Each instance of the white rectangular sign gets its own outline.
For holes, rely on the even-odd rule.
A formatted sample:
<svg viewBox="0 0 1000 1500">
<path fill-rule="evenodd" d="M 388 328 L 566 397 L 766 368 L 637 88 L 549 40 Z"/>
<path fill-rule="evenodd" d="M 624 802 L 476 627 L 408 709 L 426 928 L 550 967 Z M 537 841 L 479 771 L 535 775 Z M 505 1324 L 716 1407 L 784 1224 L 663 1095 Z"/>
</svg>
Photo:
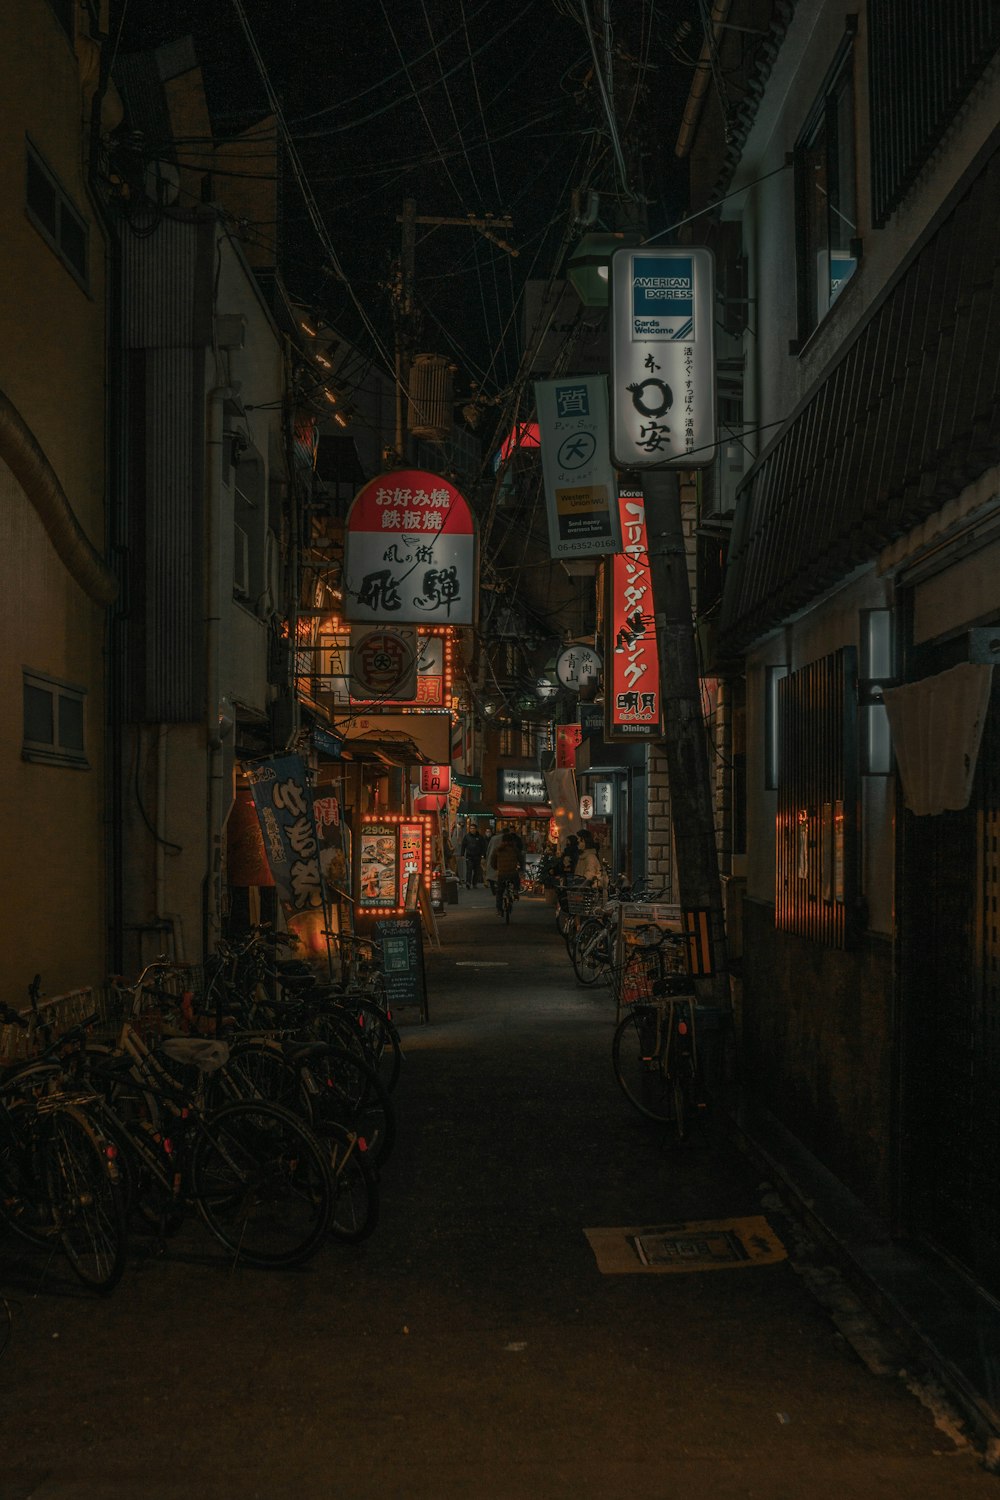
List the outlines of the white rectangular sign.
<svg viewBox="0 0 1000 1500">
<path fill-rule="evenodd" d="M 714 462 L 716 438 L 716 378 L 714 354 L 714 259 L 711 251 L 702 247 L 667 248 L 643 247 L 617 250 L 611 261 L 611 458 L 624 469 L 703 467 Z"/>
<path fill-rule="evenodd" d="M 606 378 L 602 375 L 535 382 L 535 390 L 552 557 L 604 555 L 618 551 L 621 545 L 615 500 L 615 477 L 609 456 Z"/>
</svg>

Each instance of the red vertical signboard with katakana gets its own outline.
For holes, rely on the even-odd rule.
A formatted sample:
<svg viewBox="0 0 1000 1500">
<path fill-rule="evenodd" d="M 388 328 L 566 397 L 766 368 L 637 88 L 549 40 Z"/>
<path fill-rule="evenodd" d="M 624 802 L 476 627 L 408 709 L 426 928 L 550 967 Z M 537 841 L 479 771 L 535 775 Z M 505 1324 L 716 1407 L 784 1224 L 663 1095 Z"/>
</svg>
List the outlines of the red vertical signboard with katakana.
<svg viewBox="0 0 1000 1500">
<path fill-rule="evenodd" d="M 609 598 L 606 613 L 609 635 L 606 657 L 606 738 L 610 740 L 659 739 L 662 731 L 659 660 L 655 631 L 652 587 L 648 555 L 644 497 L 640 490 L 622 489 L 618 498 L 623 550 L 609 559 L 607 573 Z"/>
</svg>

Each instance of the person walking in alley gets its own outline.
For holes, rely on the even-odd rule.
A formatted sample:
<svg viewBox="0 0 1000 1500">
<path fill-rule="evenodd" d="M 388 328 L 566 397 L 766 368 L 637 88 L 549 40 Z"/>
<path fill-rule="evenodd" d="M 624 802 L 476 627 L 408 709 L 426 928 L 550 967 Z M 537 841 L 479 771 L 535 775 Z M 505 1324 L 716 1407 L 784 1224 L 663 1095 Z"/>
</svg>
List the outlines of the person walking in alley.
<svg viewBox="0 0 1000 1500">
<path fill-rule="evenodd" d="M 495 889 L 496 893 L 496 907 L 498 915 L 503 915 L 503 895 L 507 884 L 513 884 L 515 891 L 520 887 L 520 857 L 513 833 L 505 832 L 502 836 L 500 844 L 494 854 L 494 864 L 496 871 Z"/>
<path fill-rule="evenodd" d="M 470 890 L 482 883 L 482 862 L 486 847 L 485 841 L 477 826 L 472 826 L 467 831 L 462 841 L 460 851 L 465 862 L 465 878 L 466 888 Z"/>
</svg>

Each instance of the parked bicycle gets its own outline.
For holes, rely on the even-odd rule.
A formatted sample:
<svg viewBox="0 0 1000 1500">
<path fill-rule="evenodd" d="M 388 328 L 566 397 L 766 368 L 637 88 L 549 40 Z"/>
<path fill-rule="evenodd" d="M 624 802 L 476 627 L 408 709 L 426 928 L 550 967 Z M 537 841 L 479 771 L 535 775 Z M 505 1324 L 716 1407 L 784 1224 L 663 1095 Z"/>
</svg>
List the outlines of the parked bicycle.
<svg viewBox="0 0 1000 1500">
<path fill-rule="evenodd" d="M 217 1106 L 209 1101 L 208 1079 L 228 1060 L 228 1045 L 218 1040 L 190 1037 L 165 1038 L 152 1047 L 143 1039 L 138 1023 L 148 980 L 165 965 L 149 965 L 132 991 L 132 1014 L 123 1020 L 114 1049 L 89 1048 L 90 1075 L 125 1147 L 146 1217 L 165 1234 L 176 1228 L 190 1206 L 195 1207 L 211 1232 L 239 1262 L 264 1268 L 295 1266 L 309 1259 L 325 1241 L 335 1203 L 329 1153 L 300 1117 L 269 1101 L 239 1099 Z"/>
<path fill-rule="evenodd" d="M 79 1281 L 99 1292 L 108 1294 L 117 1284 L 125 1267 L 127 1239 L 124 1204 L 116 1161 L 117 1147 L 107 1132 L 87 1090 L 64 1088 L 58 1052 L 81 1041 L 93 1016 L 63 1038 L 44 1047 L 35 1058 L 6 1070 L 0 1082 L 0 1221 L 31 1244 L 53 1251 L 61 1248 Z M 0 1023 L 28 1030 L 29 1019 L 6 1005 L 0 1005 Z"/>
<path fill-rule="evenodd" d="M 683 938 L 668 934 L 656 946 L 635 946 L 614 972 L 617 997 L 623 1013 L 613 1035 L 611 1052 L 615 1078 L 629 1102 L 646 1117 L 671 1126 L 679 1139 L 686 1136 L 695 1115 L 705 1107 L 699 1072 L 696 1026 L 696 1000 L 688 973 L 679 971 L 678 951 L 683 949 Z"/>
</svg>

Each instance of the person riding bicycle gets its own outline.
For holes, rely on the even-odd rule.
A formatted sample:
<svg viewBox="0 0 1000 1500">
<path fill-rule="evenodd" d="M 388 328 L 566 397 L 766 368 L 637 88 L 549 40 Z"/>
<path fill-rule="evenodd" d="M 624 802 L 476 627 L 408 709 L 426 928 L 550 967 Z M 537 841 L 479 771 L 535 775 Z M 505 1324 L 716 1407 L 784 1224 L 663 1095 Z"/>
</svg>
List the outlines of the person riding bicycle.
<svg viewBox="0 0 1000 1500">
<path fill-rule="evenodd" d="M 503 834 L 501 842 L 494 855 L 494 865 L 496 872 L 496 907 L 498 915 L 503 915 L 503 900 L 505 888 L 510 884 L 516 894 L 520 885 L 520 854 L 513 835 L 509 832 Z"/>
</svg>

